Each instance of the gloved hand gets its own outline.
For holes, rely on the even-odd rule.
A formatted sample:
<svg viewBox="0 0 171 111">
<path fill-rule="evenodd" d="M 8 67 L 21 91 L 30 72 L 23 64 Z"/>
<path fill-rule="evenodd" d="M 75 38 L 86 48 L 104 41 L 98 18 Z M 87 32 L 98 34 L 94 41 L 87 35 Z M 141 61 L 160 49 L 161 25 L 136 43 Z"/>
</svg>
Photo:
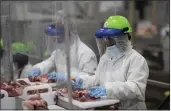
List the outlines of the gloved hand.
<svg viewBox="0 0 171 111">
<path fill-rule="evenodd" d="M 76 77 L 74 82 L 72 79 L 72 85 L 73 89 L 82 89 L 83 81 L 81 78 L 77 77 Z"/>
<path fill-rule="evenodd" d="M 94 87 L 89 90 L 89 96 L 93 97 L 98 98 L 102 96 L 106 96 L 107 95 L 106 90 L 106 88 L 102 86 L 96 86 L 98 87 Z"/>
<path fill-rule="evenodd" d="M 66 73 L 63 73 L 53 72 L 48 74 L 48 79 L 55 79 L 59 82 L 60 81 L 65 81 L 67 78 Z"/>
<path fill-rule="evenodd" d="M 28 73 L 28 76 L 39 76 L 41 74 L 41 70 L 38 68 L 33 68 L 31 72 Z"/>
</svg>

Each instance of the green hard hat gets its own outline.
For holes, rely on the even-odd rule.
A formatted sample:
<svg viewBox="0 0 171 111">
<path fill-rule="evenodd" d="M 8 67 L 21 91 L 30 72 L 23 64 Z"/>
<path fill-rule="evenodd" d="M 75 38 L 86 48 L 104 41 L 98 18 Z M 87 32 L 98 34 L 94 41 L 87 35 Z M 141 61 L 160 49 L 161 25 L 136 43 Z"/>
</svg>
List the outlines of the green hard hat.
<svg viewBox="0 0 171 111">
<path fill-rule="evenodd" d="M 3 40 L 1 38 L 0 42 L 0 46 L 2 49 L 3 45 Z"/>
<path fill-rule="evenodd" d="M 45 56 L 43 57 L 48 57 L 48 55 L 49 55 L 47 51 L 45 51 L 43 55 Z"/>
<path fill-rule="evenodd" d="M 16 42 L 12 44 L 12 52 L 13 54 L 18 53 L 26 53 L 27 51 L 27 46 L 23 43 L 20 42 Z"/>
<path fill-rule="evenodd" d="M 26 43 L 26 44 L 20 42 L 16 42 L 12 44 L 12 50 L 13 54 L 18 53 L 27 53 L 27 52 L 32 50 L 34 46 L 35 45 L 31 42 Z"/>
<path fill-rule="evenodd" d="M 30 42 L 29 41 L 26 45 L 27 52 L 28 51 L 32 50 L 35 46 L 34 43 Z"/>
<path fill-rule="evenodd" d="M 117 15 L 115 16 L 111 16 L 106 20 L 104 24 L 104 28 L 110 28 L 119 29 L 123 29 L 127 27 L 128 27 L 128 30 L 125 32 L 132 32 L 132 29 L 129 22 L 128 22 L 127 18 L 126 18 L 122 16 Z"/>
</svg>

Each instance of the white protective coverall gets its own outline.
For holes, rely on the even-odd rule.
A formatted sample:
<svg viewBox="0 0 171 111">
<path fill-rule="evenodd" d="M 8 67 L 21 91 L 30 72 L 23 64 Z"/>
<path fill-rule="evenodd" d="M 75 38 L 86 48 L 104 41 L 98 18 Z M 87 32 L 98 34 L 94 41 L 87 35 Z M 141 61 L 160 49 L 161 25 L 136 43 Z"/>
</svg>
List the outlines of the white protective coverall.
<svg viewBox="0 0 171 111">
<path fill-rule="evenodd" d="M 95 71 L 97 67 L 97 61 L 96 56 L 92 50 L 81 41 L 78 35 L 77 30 L 75 24 L 71 21 L 69 21 L 70 40 L 70 59 L 71 73 L 71 77 L 75 77 L 78 76 L 74 74 L 83 74 L 94 75 Z M 56 48 L 56 50 L 54 50 L 49 58 L 42 62 L 35 65 L 34 68 L 40 68 L 41 72 L 41 74 L 47 74 L 53 71 L 54 68 L 56 71 L 57 72 L 62 72 L 66 73 L 67 72 L 66 65 L 66 61 L 65 44 L 63 43 L 60 44 L 56 43 L 58 44 Z M 62 11 L 58 11 L 56 15 L 56 19 L 57 18 L 55 22 L 62 22 L 63 24 L 65 17 L 65 13 Z"/>
<path fill-rule="evenodd" d="M 164 66 L 164 70 L 165 72 L 169 72 L 170 70 L 170 64 L 169 66 L 170 58 L 169 60 L 170 54 L 170 39 L 169 35 L 171 34 L 167 35 L 167 32 L 170 33 L 170 28 L 168 23 L 166 26 L 161 29 L 161 43 L 163 50 L 163 54 Z"/>
<path fill-rule="evenodd" d="M 20 79 L 20 78 L 27 78 L 29 76 L 27 75 L 32 70 L 32 65 L 29 63 L 27 65 L 25 65 L 23 69 L 16 69 L 15 66 L 13 64 L 14 78 L 16 80 L 16 79 Z M 19 74 L 20 74 L 20 78 L 18 78 L 19 77 Z M 20 71 L 21 71 L 21 72 Z M 21 73 L 21 74 L 20 73 Z"/>
<path fill-rule="evenodd" d="M 120 41 L 122 41 L 122 44 L 116 41 L 116 45 L 110 46 L 112 47 L 107 47 L 105 54 L 101 57 L 96 72 L 94 76 L 83 75 L 79 76 L 79 77 L 83 79 L 83 88 L 90 88 L 94 86 L 98 86 L 99 85 L 105 87 L 106 89 L 107 96 L 108 98 L 117 99 L 121 101 L 120 109 L 146 109 L 145 100 L 145 95 L 147 80 L 149 73 L 149 71 L 147 63 L 143 56 L 141 56 L 138 52 L 133 49 L 132 48 L 131 42 L 129 41 L 127 37 L 120 37 Z"/>
</svg>

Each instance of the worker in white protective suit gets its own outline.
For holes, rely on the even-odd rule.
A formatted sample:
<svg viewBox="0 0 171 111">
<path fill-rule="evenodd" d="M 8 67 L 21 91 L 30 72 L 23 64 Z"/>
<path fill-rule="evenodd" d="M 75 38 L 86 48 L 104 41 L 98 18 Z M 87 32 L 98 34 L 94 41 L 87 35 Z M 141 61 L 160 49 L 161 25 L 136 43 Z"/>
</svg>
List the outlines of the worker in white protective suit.
<svg viewBox="0 0 171 111">
<path fill-rule="evenodd" d="M 146 109 L 145 100 L 145 94 L 147 81 L 149 74 L 149 70 L 148 65 L 146 61 L 143 56 L 141 56 L 138 52 L 133 49 L 132 50 L 131 40 L 130 42 L 131 37 L 129 33 L 132 31 L 132 30 L 128 21 L 125 17 L 121 16 L 110 16 L 106 21 L 104 24 L 104 28 L 96 30 L 96 35 L 97 41 L 99 40 L 105 42 L 107 47 L 105 52 L 100 59 L 96 72 L 94 76 L 82 75 L 78 76 L 75 81 L 72 81 L 72 86 L 74 89 L 78 89 L 82 88 L 85 89 L 89 89 L 89 95 L 92 97 L 100 98 L 98 97 L 106 96 L 107 98 L 116 99 L 120 100 L 121 106 L 120 104 L 119 109 Z M 98 44 L 99 48 L 103 47 Z"/>
<path fill-rule="evenodd" d="M 170 42 L 170 28 L 168 23 L 167 25 L 162 28 L 161 31 L 161 43 L 163 50 L 163 54 L 164 66 L 164 70 L 165 72 L 169 72 L 170 70 L 170 65 L 169 64 L 170 60 L 169 56 L 170 58 L 170 44 L 169 46 Z"/>
<path fill-rule="evenodd" d="M 27 75 L 28 71 L 29 73 L 32 69 L 32 66 L 29 61 L 29 57 L 25 54 L 28 52 L 33 49 L 30 47 L 31 48 L 27 48 L 29 47 L 29 43 L 25 44 L 20 42 L 16 42 L 12 44 L 12 48 L 13 60 L 13 69 L 14 77 L 15 81 L 17 79 L 29 77 Z M 5 47 L 4 46 L 3 44 L 3 40 L 0 41 L 1 48 Z M 4 68 L 2 67 L 3 65 L 1 67 L 1 73 L 4 74 Z M 2 54 L 6 52 L 4 51 L 6 50 L 2 49 Z M 2 56 L 6 57 L 5 56 L 5 53 L 4 55 L 0 55 Z M 2 62 L 3 63 L 5 59 L 5 58 L 4 58 Z M 1 75 L 4 76 L 8 76 L 6 75 Z"/>
<path fill-rule="evenodd" d="M 15 81 L 17 79 L 23 78 L 27 78 L 29 76 L 26 74 L 32 70 L 32 66 L 29 62 L 29 57 L 27 55 L 19 53 L 17 53 L 13 55 L 13 67 L 14 77 Z"/>
<path fill-rule="evenodd" d="M 54 50 L 49 58 L 42 62 L 35 65 L 33 70 L 27 74 L 30 76 L 38 76 L 41 74 L 48 74 L 48 78 L 51 79 L 55 79 L 59 82 L 60 81 L 64 82 L 63 81 L 67 80 L 66 58 L 65 45 L 64 41 L 66 40 L 65 36 L 64 35 L 64 24 L 67 16 L 65 15 L 64 11 L 60 10 L 61 11 L 58 11 L 55 17 L 55 24 L 49 25 L 46 30 L 46 34 L 55 41 L 56 41 L 56 50 Z M 70 19 L 68 19 L 69 29 L 69 36 L 70 42 L 69 40 L 70 50 L 70 59 L 71 73 L 71 77 L 73 78 L 77 76 L 77 74 L 82 75 L 94 75 L 97 65 L 97 60 L 95 55 L 93 51 L 81 41 L 78 35 L 77 31 L 76 26 L 72 20 Z M 52 70 L 55 69 L 55 71 Z"/>
</svg>

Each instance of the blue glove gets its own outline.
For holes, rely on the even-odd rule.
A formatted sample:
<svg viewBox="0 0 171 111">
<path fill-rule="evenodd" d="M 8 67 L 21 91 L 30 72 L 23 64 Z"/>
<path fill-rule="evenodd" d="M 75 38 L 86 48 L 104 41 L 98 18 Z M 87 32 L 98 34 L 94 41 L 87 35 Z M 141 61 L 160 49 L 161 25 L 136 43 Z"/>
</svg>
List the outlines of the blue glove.
<svg viewBox="0 0 171 111">
<path fill-rule="evenodd" d="M 28 76 L 39 76 L 41 74 L 41 70 L 39 68 L 35 68 L 33 69 L 32 70 L 32 71 L 28 73 Z"/>
<path fill-rule="evenodd" d="M 93 97 L 98 98 L 102 96 L 106 96 L 107 95 L 106 92 L 106 88 L 102 86 L 98 86 L 98 87 L 91 88 L 89 91 L 89 96 Z"/>
<path fill-rule="evenodd" d="M 72 85 L 73 89 L 82 89 L 83 81 L 81 78 L 77 77 L 76 77 L 74 82 L 72 79 Z"/>
<path fill-rule="evenodd" d="M 55 79 L 59 82 L 60 81 L 65 81 L 67 78 L 66 73 L 61 73 L 53 72 L 48 74 L 48 79 Z"/>
</svg>

